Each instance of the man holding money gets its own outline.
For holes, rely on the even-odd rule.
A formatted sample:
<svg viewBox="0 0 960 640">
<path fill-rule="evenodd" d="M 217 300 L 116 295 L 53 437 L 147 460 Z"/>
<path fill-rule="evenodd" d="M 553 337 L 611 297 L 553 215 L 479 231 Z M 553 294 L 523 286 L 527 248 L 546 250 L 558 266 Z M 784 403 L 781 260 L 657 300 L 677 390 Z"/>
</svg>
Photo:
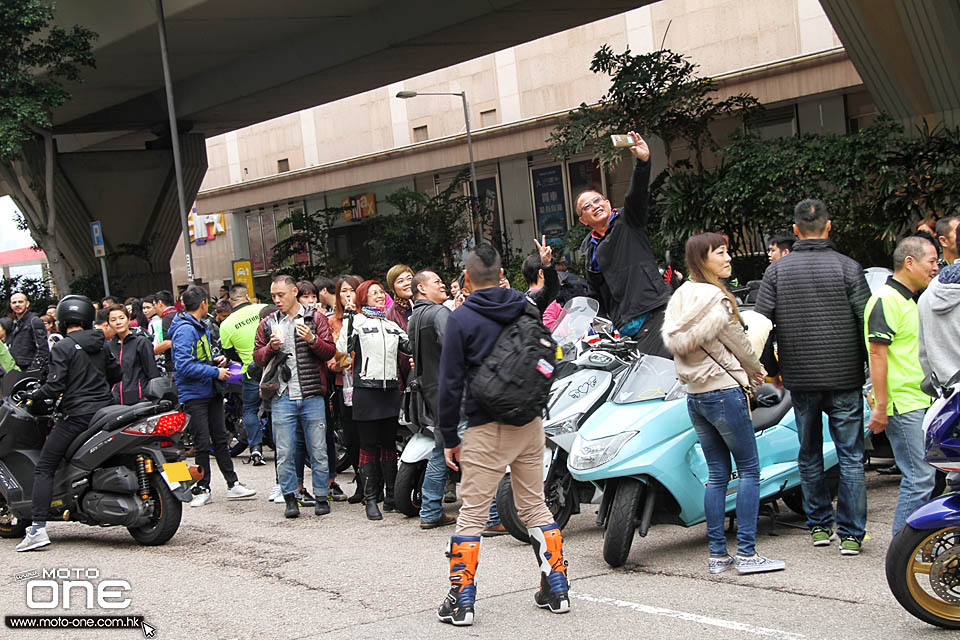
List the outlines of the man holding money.
<svg viewBox="0 0 960 640">
<path fill-rule="evenodd" d="M 587 278 L 602 306 L 602 310 L 610 317 L 622 335 L 638 340 L 640 350 L 644 353 L 670 358 L 670 353 L 664 348 L 660 334 L 665 308 L 670 296 L 670 289 L 660 272 L 647 231 L 649 209 L 650 149 L 641 136 L 631 130 L 629 150 L 636 160 L 632 180 L 622 208 L 614 210 L 606 196 L 594 190 L 586 190 L 577 195 L 574 204 L 579 221 L 592 229 L 580 248 L 586 259 Z"/>
</svg>

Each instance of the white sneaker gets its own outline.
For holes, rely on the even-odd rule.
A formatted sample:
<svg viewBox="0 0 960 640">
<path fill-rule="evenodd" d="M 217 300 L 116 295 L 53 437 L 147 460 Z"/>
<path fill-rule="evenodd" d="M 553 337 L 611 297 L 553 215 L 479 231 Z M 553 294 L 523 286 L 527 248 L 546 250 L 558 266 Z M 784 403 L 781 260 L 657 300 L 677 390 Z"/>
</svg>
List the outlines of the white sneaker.
<svg viewBox="0 0 960 640">
<path fill-rule="evenodd" d="M 209 488 L 203 489 L 195 488 L 193 491 L 193 498 L 190 503 L 190 507 L 200 507 L 205 505 L 211 501 L 211 492 Z"/>
<path fill-rule="evenodd" d="M 246 487 L 239 482 L 236 482 L 227 492 L 227 500 L 235 500 L 251 498 L 256 494 L 256 490 L 250 489 Z"/>
<path fill-rule="evenodd" d="M 273 486 L 270 492 L 268 497 L 268 501 L 272 502 L 276 502 L 278 497 L 283 503 L 282 490 L 279 484 Z"/>
<path fill-rule="evenodd" d="M 44 526 L 36 529 L 31 526 L 27 528 L 25 537 L 16 547 L 16 552 L 23 552 L 38 549 L 50 545 L 51 543 Z"/>
</svg>

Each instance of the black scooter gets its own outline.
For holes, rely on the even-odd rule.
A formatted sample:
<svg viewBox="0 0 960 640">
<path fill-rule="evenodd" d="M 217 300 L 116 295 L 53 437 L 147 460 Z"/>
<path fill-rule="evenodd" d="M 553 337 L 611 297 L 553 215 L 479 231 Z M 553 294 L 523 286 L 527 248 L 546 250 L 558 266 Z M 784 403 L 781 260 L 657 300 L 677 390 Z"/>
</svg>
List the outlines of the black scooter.
<svg viewBox="0 0 960 640">
<path fill-rule="evenodd" d="M 201 470 L 184 462 L 180 439 L 190 418 L 176 408 L 176 388 L 167 377 L 151 380 L 146 389 L 146 401 L 131 406 L 113 405 L 101 409 L 94 415 L 88 428 L 75 438 L 56 473 L 48 521 L 75 521 L 94 526 L 118 525 L 127 527 L 134 539 L 142 545 L 161 545 L 170 540 L 179 528 L 183 503 L 192 500 L 190 488 L 202 475 Z M 10 371 L 3 379 L 0 412 L 0 538 L 21 538 L 31 521 L 34 470 L 46 437 L 54 422 L 53 402 L 33 403 L 26 397 L 41 384 L 38 379 Z"/>
</svg>

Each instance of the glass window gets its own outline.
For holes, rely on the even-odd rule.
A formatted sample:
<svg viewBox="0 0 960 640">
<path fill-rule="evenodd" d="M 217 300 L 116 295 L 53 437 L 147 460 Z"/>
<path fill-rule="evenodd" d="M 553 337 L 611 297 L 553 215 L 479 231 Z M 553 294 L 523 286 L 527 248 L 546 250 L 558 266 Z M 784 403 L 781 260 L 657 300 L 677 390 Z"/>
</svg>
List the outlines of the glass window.
<svg viewBox="0 0 960 640">
<path fill-rule="evenodd" d="M 567 226 L 562 164 L 533 169 L 531 175 L 535 211 L 538 231 L 538 235 L 546 236 L 548 242 L 558 243 L 567 231 Z"/>
<path fill-rule="evenodd" d="M 262 232 L 265 255 L 266 269 L 271 271 L 274 267 L 273 262 L 273 249 L 277 242 L 277 232 L 275 224 L 275 216 L 273 212 L 261 214 L 261 222 Z"/>
<path fill-rule="evenodd" d="M 262 272 L 266 270 L 265 254 L 263 244 L 263 239 L 261 233 L 260 214 L 247 215 L 246 219 L 248 232 L 250 252 L 252 267 L 254 272 Z"/>
<path fill-rule="evenodd" d="M 497 182 L 495 177 L 477 179 L 477 186 L 481 208 L 481 229 L 482 239 L 486 241 L 499 250 L 500 246 L 500 215 Z"/>
<path fill-rule="evenodd" d="M 584 190 L 593 190 L 604 194 L 603 185 L 603 179 L 601 170 L 595 161 L 589 159 L 587 160 L 569 162 L 568 165 L 570 192 L 572 200 L 572 207 L 576 207 L 576 197 Z M 574 210 L 574 217 L 577 217 L 577 212 Z"/>
</svg>

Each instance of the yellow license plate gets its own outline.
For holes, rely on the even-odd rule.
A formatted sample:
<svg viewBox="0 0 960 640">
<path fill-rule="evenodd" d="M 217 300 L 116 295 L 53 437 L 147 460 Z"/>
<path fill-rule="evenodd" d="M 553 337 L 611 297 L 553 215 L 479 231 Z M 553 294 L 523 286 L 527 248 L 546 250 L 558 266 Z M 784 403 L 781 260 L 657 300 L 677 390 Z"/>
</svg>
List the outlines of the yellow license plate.
<svg viewBox="0 0 960 640">
<path fill-rule="evenodd" d="M 192 479 L 188 466 L 186 462 L 176 462 L 174 463 L 164 463 L 163 468 L 168 480 L 171 482 L 190 482 Z"/>
</svg>

